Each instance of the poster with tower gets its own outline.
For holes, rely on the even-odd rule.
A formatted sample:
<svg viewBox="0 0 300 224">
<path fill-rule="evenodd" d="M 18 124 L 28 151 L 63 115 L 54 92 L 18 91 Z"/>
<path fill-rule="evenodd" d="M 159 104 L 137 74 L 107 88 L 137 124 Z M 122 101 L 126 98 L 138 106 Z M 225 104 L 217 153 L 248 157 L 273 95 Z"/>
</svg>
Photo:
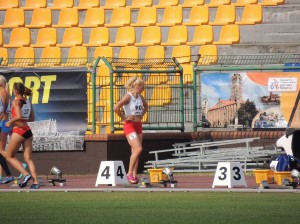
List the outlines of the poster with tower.
<svg viewBox="0 0 300 224">
<path fill-rule="evenodd" d="M 210 127 L 223 127 L 266 128 L 285 128 L 288 120 L 293 100 L 299 88 L 298 83 L 300 73 L 294 72 L 287 73 L 279 72 L 255 72 L 223 73 L 207 73 L 201 73 L 202 99 L 202 114 L 210 124 Z"/>
</svg>

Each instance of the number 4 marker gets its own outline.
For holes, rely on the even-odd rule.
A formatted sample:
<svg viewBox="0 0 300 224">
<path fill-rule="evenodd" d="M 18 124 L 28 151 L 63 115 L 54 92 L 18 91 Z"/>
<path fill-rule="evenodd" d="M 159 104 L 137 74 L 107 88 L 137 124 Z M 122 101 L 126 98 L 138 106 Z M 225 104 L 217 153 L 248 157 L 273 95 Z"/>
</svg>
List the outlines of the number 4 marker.
<svg viewBox="0 0 300 224">
<path fill-rule="evenodd" d="M 95 186 L 97 187 L 99 184 L 103 184 L 115 186 L 118 184 L 128 184 L 128 181 L 125 174 L 126 174 L 126 172 L 122 161 L 103 161 L 100 163 L 100 167 L 99 169 L 97 178 Z M 124 177 L 125 175 L 125 179 Z"/>
</svg>

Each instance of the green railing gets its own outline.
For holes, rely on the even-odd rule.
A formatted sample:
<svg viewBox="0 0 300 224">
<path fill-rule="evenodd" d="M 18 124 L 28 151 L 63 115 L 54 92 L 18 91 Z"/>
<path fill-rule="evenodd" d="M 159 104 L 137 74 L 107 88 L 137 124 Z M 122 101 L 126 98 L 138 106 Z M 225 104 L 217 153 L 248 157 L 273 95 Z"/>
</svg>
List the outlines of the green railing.
<svg viewBox="0 0 300 224">
<path fill-rule="evenodd" d="M 95 100 L 96 102 L 96 125 L 100 128 L 104 126 L 109 128 L 109 132 L 114 132 L 122 129 L 123 124 L 113 110 L 114 104 L 119 101 L 126 92 L 124 85 L 130 76 L 137 76 L 141 78 L 145 81 L 145 91 L 142 93 L 149 105 L 148 111 L 143 120 L 143 130 L 177 130 L 184 131 L 184 102 L 183 81 L 182 68 L 176 60 L 171 58 L 159 59 L 135 59 L 107 58 L 103 57 L 99 65 L 96 79 L 95 92 L 97 96 Z"/>
</svg>

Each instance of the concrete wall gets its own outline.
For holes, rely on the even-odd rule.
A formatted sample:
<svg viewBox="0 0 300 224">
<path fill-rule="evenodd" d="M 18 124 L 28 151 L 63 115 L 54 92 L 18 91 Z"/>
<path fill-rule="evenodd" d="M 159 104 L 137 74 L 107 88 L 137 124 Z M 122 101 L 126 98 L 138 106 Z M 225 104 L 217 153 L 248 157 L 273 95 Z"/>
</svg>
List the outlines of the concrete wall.
<svg viewBox="0 0 300 224">
<path fill-rule="evenodd" d="M 37 168 L 38 175 L 47 175 L 49 172 L 52 166 L 56 166 L 66 174 L 97 174 L 99 167 L 101 161 L 114 160 L 122 160 L 124 163 L 126 171 L 128 169 L 130 153 L 130 148 L 124 135 L 120 134 L 110 134 L 106 135 L 87 135 L 85 138 L 85 151 L 71 152 L 37 152 L 32 154 Z M 143 172 L 145 161 L 154 160 L 154 154 L 150 155 L 148 151 L 162 150 L 172 148 L 173 143 L 186 142 L 196 140 L 205 140 L 209 139 L 213 141 L 232 139 L 245 138 L 260 137 L 261 139 L 250 146 L 258 146 L 271 147 L 275 146 L 277 139 L 286 133 L 283 131 L 198 131 L 200 132 L 186 133 L 144 133 L 143 152 L 140 158 L 139 168 L 139 172 Z M 166 153 L 158 158 L 160 159 L 171 158 L 171 153 Z M 18 153 L 18 157 L 22 160 L 22 153 Z M 16 171 L 12 169 L 13 173 L 17 175 Z M 244 145 L 236 145 L 236 147 L 243 146 L 244 148 Z"/>
</svg>

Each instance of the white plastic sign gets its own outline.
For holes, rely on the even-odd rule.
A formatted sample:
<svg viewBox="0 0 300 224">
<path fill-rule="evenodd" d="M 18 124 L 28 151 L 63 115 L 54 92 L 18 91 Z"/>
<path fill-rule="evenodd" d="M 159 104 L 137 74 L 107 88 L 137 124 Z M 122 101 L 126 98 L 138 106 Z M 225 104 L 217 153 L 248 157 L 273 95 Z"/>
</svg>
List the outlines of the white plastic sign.
<svg viewBox="0 0 300 224">
<path fill-rule="evenodd" d="M 95 186 L 97 187 L 100 184 L 110 185 L 115 186 L 118 184 L 128 184 L 127 176 L 126 173 L 123 162 L 121 161 L 102 161 L 100 164 L 100 166 L 96 182 Z"/>
<path fill-rule="evenodd" d="M 238 162 L 219 162 L 215 173 L 214 181 L 212 187 L 213 188 L 215 188 L 215 186 L 225 186 L 229 188 L 231 188 L 237 186 L 242 186 L 247 187 L 247 186 L 243 170 L 240 163 Z"/>
</svg>

